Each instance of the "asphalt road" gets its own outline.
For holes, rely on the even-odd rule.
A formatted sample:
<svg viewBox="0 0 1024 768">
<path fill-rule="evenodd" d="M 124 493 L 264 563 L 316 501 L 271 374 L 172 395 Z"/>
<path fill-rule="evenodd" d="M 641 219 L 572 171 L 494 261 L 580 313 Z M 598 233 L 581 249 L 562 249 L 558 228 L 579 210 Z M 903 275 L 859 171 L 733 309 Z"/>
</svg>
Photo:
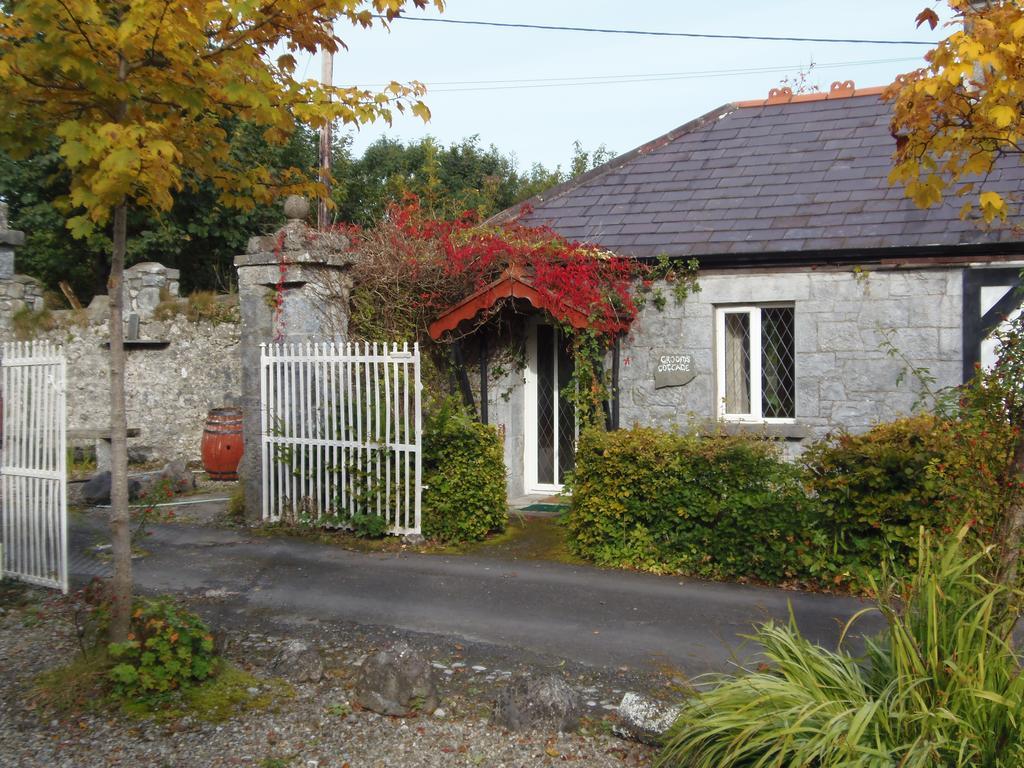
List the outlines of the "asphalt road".
<svg viewBox="0 0 1024 768">
<path fill-rule="evenodd" d="M 846 620 L 866 604 L 854 599 L 750 586 L 714 583 L 548 562 L 504 560 L 478 556 L 360 553 L 297 539 L 259 537 L 240 531 L 176 524 L 153 527 L 143 546 L 151 554 L 135 561 L 136 584 L 145 592 L 173 592 L 196 596 L 216 589 L 232 613 L 272 619 L 286 623 L 344 621 L 440 635 L 575 660 L 588 665 L 656 670 L 677 669 L 690 675 L 725 670 L 737 659 L 749 660 L 757 648 L 741 637 L 764 619 L 788 620 L 790 607 L 801 629 L 816 641 L 833 647 Z M 78 515 L 71 525 L 72 579 L 80 583 L 106 569 L 90 549 L 106 538 L 101 516 Z M 877 617 L 869 617 L 863 628 L 878 627 Z"/>
</svg>

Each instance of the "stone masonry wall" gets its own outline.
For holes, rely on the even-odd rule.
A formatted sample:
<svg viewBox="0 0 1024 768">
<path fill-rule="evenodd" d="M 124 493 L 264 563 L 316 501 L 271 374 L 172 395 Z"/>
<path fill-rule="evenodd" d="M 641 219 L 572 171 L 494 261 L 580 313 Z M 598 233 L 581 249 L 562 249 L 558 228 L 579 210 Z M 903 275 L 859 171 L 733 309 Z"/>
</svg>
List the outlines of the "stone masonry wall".
<svg viewBox="0 0 1024 768">
<path fill-rule="evenodd" d="M 128 441 L 130 455 L 137 460 L 167 461 L 180 457 L 194 463 L 201 459 L 200 442 L 208 409 L 238 403 L 240 391 L 239 323 L 194 322 L 180 314 L 170 319 L 141 321 L 138 336 L 145 341 L 167 341 L 166 347 L 152 346 L 133 347 L 128 342 L 126 380 L 128 426 L 140 428 L 141 435 Z M 53 312 L 57 327 L 38 336 L 63 346 L 67 361 L 67 428 L 106 428 L 109 424 L 109 352 L 106 346 L 109 337 L 105 311 L 106 297 L 99 297 L 88 310 L 76 313 L 69 311 Z M 0 331 L 0 340 L 12 340 L 10 333 Z"/>
<path fill-rule="evenodd" d="M 40 282 L 29 276 L 16 274 L 6 278 L 0 277 L 0 329 L 7 330 L 12 328 L 14 316 L 26 309 L 35 312 L 41 311 L 44 307 L 43 287 Z"/>
<path fill-rule="evenodd" d="M 179 297 L 179 270 L 166 267 L 156 262 L 141 262 L 125 270 L 123 287 L 124 297 L 124 311 L 126 316 L 132 313 L 138 315 L 140 319 L 147 319 L 151 317 L 162 299 Z"/>
<path fill-rule="evenodd" d="M 839 427 L 858 432 L 911 411 L 919 393 L 917 383 L 911 375 L 898 382 L 907 362 L 891 356 L 881 347 L 883 329 L 891 331 L 893 344 L 912 366 L 927 368 L 936 379 L 935 388 L 961 384 L 962 269 L 956 268 L 877 270 L 869 272 L 823 271 L 702 273 L 699 280 L 702 290 L 677 307 L 664 285 L 668 303 L 661 313 L 649 304 L 640 315 L 622 349 L 620 423 L 624 428 L 636 424 L 666 427 L 705 423 L 715 418 L 714 312 L 717 306 L 782 302 L 794 305 L 796 366 L 796 429 L 790 430 L 791 441 L 804 432 L 804 443 Z M 697 376 L 685 386 L 654 389 L 654 366 L 659 352 L 693 354 Z M 791 453 L 800 449 L 791 443 Z"/>
</svg>

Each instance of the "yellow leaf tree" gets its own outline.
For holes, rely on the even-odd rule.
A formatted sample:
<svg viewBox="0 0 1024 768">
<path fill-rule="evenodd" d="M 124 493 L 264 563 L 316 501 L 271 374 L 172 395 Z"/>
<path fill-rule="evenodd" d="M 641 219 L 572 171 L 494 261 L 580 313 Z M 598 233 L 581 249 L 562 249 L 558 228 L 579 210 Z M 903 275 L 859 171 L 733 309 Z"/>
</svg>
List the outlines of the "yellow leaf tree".
<svg viewBox="0 0 1024 768">
<path fill-rule="evenodd" d="M 964 197 L 962 216 L 980 213 L 988 223 L 1006 219 L 1014 202 L 995 190 L 985 189 L 984 178 L 1000 157 L 1024 154 L 1024 4 L 1019 0 L 995 0 L 986 3 L 975 0 L 948 0 L 958 28 L 925 56 L 927 66 L 898 78 L 886 94 L 894 103 L 893 132 L 898 138 L 894 165 L 889 181 L 903 185 L 908 196 L 922 208 L 939 204 L 948 193 Z M 929 11 L 918 17 L 920 23 L 937 24 L 937 15 Z"/>
<path fill-rule="evenodd" d="M 891 128 L 898 141 L 890 182 L 900 184 L 919 207 L 935 206 L 954 193 L 963 198 L 961 217 L 979 215 L 989 224 L 1016 220 L 1020 215 L 1020 201 L 1006 191 L 988 188 L 988 174 L 1000 159 L 1013 156 L 1024 159 L 1024 0 L 947 0 L 954 14 L 954 31 L 925 56 L 927 66 L 899 78 L 886 92 L 894 106 Z M 1006 512 L 998 540 L 1001 549 L 1000 580 L 1015 583 L 1024 533 L 1024 505 L 1018 498 Z M 1013 471 L 1024 480 L 1024 436 L 1015 445 Z M 928 8 L 918 16 L 918 22 L 937 26 L 938 15 Z M 1006 407 L 1011 416 L 1024 418 L 1019 409 Z"/>
<path fill-rule="evenodd" d="M 287 193 L 322 194 L 324 190 L 296 169 L 272 175 L 266 168 L 241 166 L 232 155 L 225 126 L 238 118 L 262 128 L 268 142 L 284 144 L 297 120 L 317 128 L 329 121 L 357 123 L 391 119 L 394 110 L 409 110 L 425 119 L 430 114 L 420 100 L 422 85 L 392 83 L 379 93 L 354 87 L 327 87 L 296 76 L 296 53 L 336 52 L 345 45 L 335 33 L 335 21 L 365 27 L 394 20 L 406 6 L 443 8 L 443 0 L 8 0 L 0 8 L 0 146 L 18 158 L 56 139 L 71 180 L 65 206 L 76 213 L 68 222 L 75 235 L 86 235 L 95 227 L 112 226 L 112 263 L 109 277 L 112 479 L 110 520 L 115 571 L 110 590 L 112 601 L 111 641 L 127 636 L 132 588 L 128 510 L 122 291 L 128 209 L 136 207 L 165 212 L 184 185 L 207 179 L 214 183 L 225 205 L 246 208 Z"/>
</svg>

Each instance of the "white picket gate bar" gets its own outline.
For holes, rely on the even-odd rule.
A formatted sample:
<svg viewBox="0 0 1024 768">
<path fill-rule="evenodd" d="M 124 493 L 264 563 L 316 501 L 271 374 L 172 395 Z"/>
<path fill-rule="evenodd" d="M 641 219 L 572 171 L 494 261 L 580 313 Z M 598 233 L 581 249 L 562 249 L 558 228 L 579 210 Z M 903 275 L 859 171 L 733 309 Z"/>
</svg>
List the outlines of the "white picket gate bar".
<svg viewBox="0 0 1024 768">
<path fill-rule="evenodd" d="M 0 453 L 0 554 L 3 574 L 37 585 L 57 588 L 68 592 L 68 545 L 67 536 L 65 395 L 66 365 L 62 350 L 46 342 L 10 342 L 0 345 L 0 395 L 2 399 Z"/>
<path fill-rule="evenodd" d="M 267 521 L 294 520 L 327 521 L 343 527 L 354 514 L 376 514 L 386 517 L 393 534 L 419 534 L 421 526 L 421 404 L 420 351 L 418 345 L 336 343 L 284 343 L 261 345 L 262 518 Z"/>
</svg>

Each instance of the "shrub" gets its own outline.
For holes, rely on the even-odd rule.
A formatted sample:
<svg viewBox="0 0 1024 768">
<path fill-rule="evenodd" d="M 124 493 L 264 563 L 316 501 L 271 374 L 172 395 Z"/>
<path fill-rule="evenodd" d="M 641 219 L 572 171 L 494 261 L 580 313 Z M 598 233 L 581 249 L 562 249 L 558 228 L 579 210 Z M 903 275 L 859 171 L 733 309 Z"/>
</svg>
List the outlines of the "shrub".
<svg viewBox="0 0 1024 768">
<path fill-rule="evenodd" d="M 387 518 L 383 516 L 371 512 L 369 513 L 356 513 L 349 519 L 354 533 L 359 538 L 364 538 L 377 539 L 382 537 L 387 534 L 391 527 Z"/>
<path fill-rule="evenodd" d="M 958 528 L 964 520 L 974 520 L 981 535 L 989 536 L 1005 501 L 1001 467 L 1005 467 L 1009 433 L 992 424 L 969 419 L 946 419 L 928 413 L 881 424 L 861 435 L 837 434 L 810 447 L 801 460 L 806 470 L 809 489 L 816 495 L 821 507 L 821 526 L 831 545 L 831 567 L 835 569 L 834 581 L 862 582 L 866 572 L 878 577 L 880 562 L 891 561 L 898 572 L 910 572 L 914 566 L 920 528 L 948 533 Z"/>
<path fill-rule="evenodd" d="M 923 535 L 916 575 L 902 595 L 887 589 L 877 604 L 888 625 L 881 638 L 868 642 L 866 659 L 821 648 L 803 637 L 792 621 L 788 626 L 762 625 L 755 638 L 763 647 L 768 663 L 744 675 L 718 677 L 713 687 L 687 701 L 656 764 L 660 767 L 719 768 L 777 765 L 834 768 L 860 766 L 905 766 L 909 768 L 1007 768 L 1024 765 L 1024 676 L 1011 641 L 1014 616 L 1001 608 L 1014 602 L 1013 590 L 987 581 L 981 573 L 991 568 L 987 553 L 965 553 L 965 529 L 939 551 L 932 551 Z"/>
<path fill-rule="evenodd" d="M 229 295 L 219 295 L 212 291 L 199 291 L 188 295 L 185 314 L 190 321 L 195 322 L 208 321 L 214 324 L 239 321 L 239 313 L 237 296 Z"/>
<path fill-rule="evenodd" d="M 422 529 L 425 536 L 449 542 L 456 542 L 481 539 L 492 531 L 503 530 L 507 521 L 507 501 L 506 478 L 501 439 L 495 427 L 476 423 L 457 401 L 449 399 L 441 403 L 426 417 L 423 432 L 423 468 Z"/>
<path fill-rule="evenodd" d="M 129 638 L 126 642 L 109 644 L 109 654 L 117 662 L 110 672 L 115 692 L 120 698 L 143 699 L 183 688 L 204 680 L 212 674 L 214 666 L 213 639 L 205 623 L 196 615 L 177 606 L 168 598 L 137 600 L 131 619 Z"/>
<path fill-rule="evenodd" d="M 571 508 L 568 517 L 571 551 L 598 564 L 716 578 L 751 577 L 770 582 L 801 576 L 814 570 L 813 558 L 819 549 L 813 530 L 814 509 L 803 492 L 799 470 L 779 457 L 776 447 L 764 440 L 745 437 L 679 435 L 647 427 L 612 432 L 586 431 L 579 442 Z"/>
</svg>

